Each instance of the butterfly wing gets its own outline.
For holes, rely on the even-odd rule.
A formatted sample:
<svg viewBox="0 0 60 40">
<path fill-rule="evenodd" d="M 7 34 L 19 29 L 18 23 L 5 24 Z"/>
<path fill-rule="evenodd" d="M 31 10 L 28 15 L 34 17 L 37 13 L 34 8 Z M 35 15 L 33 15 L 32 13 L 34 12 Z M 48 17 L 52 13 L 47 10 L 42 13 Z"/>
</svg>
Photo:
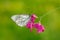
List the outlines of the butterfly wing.
<svg viewBox="0 0 60 40">
<path fill-rule="evenodd" d="M 28 15 L 13 15 L 11 18 L 17 25 L 21 27 L 25 26 L 30 19 L 30 16 Z"/>
</svg>

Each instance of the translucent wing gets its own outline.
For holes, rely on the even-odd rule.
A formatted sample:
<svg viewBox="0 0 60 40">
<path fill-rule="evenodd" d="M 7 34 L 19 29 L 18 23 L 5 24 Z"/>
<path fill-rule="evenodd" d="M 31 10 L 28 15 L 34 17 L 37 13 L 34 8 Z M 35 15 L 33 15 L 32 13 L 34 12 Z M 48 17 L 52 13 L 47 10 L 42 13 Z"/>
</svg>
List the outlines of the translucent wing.
<svg viewBox="0 0 60 40">
<path fill-rule="evenodd" d="M 11 18 L 17 25 L 21 27 L 25 26 L 30 19 L 30 16 L 28 15 L 13 15 Z"/>
</svg>

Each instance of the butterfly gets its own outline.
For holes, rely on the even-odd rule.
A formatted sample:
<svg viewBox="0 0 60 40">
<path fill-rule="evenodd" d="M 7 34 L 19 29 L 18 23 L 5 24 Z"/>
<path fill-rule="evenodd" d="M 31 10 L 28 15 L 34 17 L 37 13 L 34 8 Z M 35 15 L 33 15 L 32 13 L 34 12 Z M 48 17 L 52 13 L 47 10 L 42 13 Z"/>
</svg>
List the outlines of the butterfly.
<svg viewBox="0 0 60 40">
<path fill-rule="evenodd" d="M 10 18 L 19 26 L 22 27 L 26 26 L 26 28 L 29 28 L 32 33 L 32 28 L 36 28 L 38 33 L 44 32 L 45 28 L 44 27 L 40 22 L 36 23 L 35 22 L 36 18 L 39 18 L 34 14 L 30 15 L 24 14 L 20 14 L 22 15 L 14 15 Z"/>
</svg>

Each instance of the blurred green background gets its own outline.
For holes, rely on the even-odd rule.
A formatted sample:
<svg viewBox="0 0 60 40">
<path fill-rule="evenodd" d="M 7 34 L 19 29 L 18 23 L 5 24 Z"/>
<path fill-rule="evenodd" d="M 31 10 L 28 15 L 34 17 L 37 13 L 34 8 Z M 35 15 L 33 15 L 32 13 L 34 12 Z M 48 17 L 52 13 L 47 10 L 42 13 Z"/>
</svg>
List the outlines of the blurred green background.
<svg viewBox="0 0 60 40">
<path fill-rule="evenodd" d="M 60 0 L 0 0 L 0 40 L 60 40 Z M 46 14 L 46 13 L 50 14 L 45 16 L 44 18 L 43 16 L 41 23 L 42 21 L 42 23 L 45 27 L 45 32 L 38 34 L 37 35 L 36 30 L 33 30 L 33 32 L 30 32 L 29 29 L 28 29 L 24 27 L 22 28 L 17 25 L 11 20 L 11 16 L 17 14 L 22 14 L 23 13 L 27 14 L 31 14 L 35 13 L 39 18 L 38 20 L 37 18 L 37 22 L 40 18 L 40 17 Z"/>
</svg>

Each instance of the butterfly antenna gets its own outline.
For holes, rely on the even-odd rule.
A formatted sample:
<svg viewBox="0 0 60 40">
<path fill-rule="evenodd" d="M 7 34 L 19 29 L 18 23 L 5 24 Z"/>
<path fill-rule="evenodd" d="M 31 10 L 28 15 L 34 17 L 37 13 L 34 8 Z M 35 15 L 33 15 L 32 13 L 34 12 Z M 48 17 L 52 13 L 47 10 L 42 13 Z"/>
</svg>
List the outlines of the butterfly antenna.
<svg viewBox="0 0 60 40">
<path fill-rule="evenodd" d="M 40 24 L 42 19 L 43 18 L 48 15 L 51 14 L 52 11 L 56 11 L 53 9 L 49 11 L 42 16 L 40 18 L 40 22 L 39 20 Z M 55 8 L 58 9 L 60 8 L 60 7 L 57 7 L 59 8 Z"/>
</svg>

